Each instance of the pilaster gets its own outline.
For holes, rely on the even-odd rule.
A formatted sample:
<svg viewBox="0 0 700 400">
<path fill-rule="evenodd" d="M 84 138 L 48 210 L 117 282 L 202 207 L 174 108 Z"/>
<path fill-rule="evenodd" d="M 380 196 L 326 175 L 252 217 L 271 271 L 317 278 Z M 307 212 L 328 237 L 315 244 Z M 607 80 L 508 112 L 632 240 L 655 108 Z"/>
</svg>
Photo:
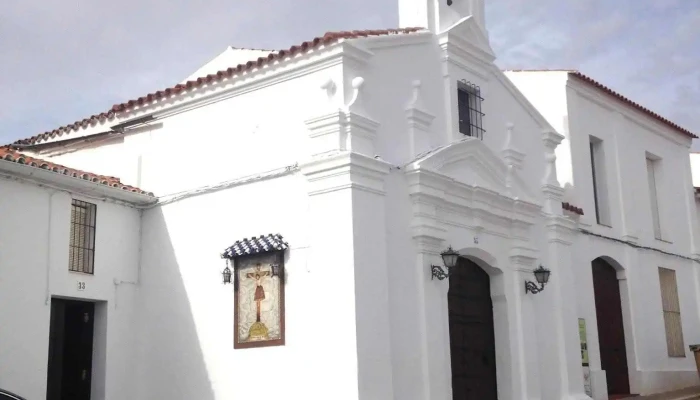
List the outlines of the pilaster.
<svg viewBox="0 0 700 400">
<path fill-rule="evenodd" d="M 542 260 L 543 265 L 551 270 L 550 281 L 545 290 L 535 295 L 533 300 L 540 323 L 537 327 L 538 331 L 539 345 L 543 350 L 540 355 L 541 365 L 542 398 L 571 399 L 588 399 L 583 387 L 583 375 L 580 359 L 580 352 L 577 328 L 577 310 L 575 297 L 571 294 L 576 292 L 571 248 L 576 232 L 577 222 L 563 215 L 562 204 L 564 190 L 560 185 L 557 178 L 555 150 L 564 137 L 558 133 L 548 129 L 541 132 L 545 153 L 545 169 L 541 189 L 545 199 L 543 210 L 545 220 L 546 250 Z"/>
<path fill-rule="evenodd" d="M 515 126 L 511 123 L 506 123 L 506 139 L 503 148 L 501 152 L 502 157 L 507 166 L 511 166 L 519 170 L 522 169 L 523 164 L 526 154 L 518 149 L 515 143 L 515 139 L 513 133 Z"/>
<path fill-rule="evenodd" d="M 323 318 L 313 322 L 332 328 L 333 333 L 325 346 L 336 340 L 335 348 L 344 348 L 348 351 L 327 352 L 328 376 L 317 377 L 327 384 L 341 383 L 344 398 L 366 400 L 393 397 L 388 286 L 388 275 L 385 215 L 385 179 L 390 170 L 388 163 L 353 152 L 343 151 L 316 157 L 300 166 L 301 171 L 307 178 L 309 195 L 310 269 L 316 276 L 312 278 L 314 290 L 318 290 L 320 312 L 315 310 Z M 340 368 L 346 376 L 338 377 L 336 368 Z M 350 389 L 348 380 L 354 381 L 354 387 Z"/>
<path fill-rule="evenodd" d="M 541 323 L 538 325 L 541 353 L 542 398 L 573 399 L 588 399 L 583 389 L 583 373 L 580 360 L 579 338 L 577 328 L 577 311 L 575 295 L 576 290 L 571 247 L 576 233 L 576 222 L 562 215 L 551 215 L 546 215 L 545 225 L 547 241 L 547 250 L 542 260 L 543 265 L 552 271 L 549 283 L 544 291 L 536 295 L 533 301 L 537 304 L 538 318 Z"/>
<path fill-rule="evenodd" d="M 422 100 L 421 91 L 421 83 L 418 79 L 412 82 L 413 89 L 411 98 L 405 109 L 409 132 L 409 153 L 407 159 L 411 160 L 416 158 L 420 154 L 430 149 L 431 125 L 436 116 L 427 110 Z"/>
</svg>

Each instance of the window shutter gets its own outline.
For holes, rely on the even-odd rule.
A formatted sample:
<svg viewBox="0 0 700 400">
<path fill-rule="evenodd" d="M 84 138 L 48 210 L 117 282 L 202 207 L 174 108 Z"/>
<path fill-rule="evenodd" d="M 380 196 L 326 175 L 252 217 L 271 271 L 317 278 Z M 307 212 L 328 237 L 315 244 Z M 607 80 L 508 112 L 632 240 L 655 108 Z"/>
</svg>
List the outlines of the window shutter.
<svg viewBox="0 0 700 400">
<path fill-rule="evenodd" d="M 676 272 L 673 270 L 659 267 L 659 276 L 663 314 L 666 334 L 668 355 L 672 357 L 685 357 L 685 353 L 678 291 L 677 287 Z"/>
</svg>

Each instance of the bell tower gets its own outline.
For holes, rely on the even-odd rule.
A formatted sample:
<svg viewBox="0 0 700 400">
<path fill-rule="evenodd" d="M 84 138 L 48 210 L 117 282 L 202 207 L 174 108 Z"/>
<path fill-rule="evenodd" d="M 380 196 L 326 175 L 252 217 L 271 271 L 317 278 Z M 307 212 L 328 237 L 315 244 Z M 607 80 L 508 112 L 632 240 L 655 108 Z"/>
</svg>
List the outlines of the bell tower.
<svg viewBox="0 0 700 400">
<path fill-rule="evenodd" d="M 485 10 L 485 0 L 399 0 L 399 22 L 401 27 L 424 27 L 436 33 L 441 33 L 465 17 L 472 16 L 479 27 L 486 33 L 484 8 Z"/>
</svg>

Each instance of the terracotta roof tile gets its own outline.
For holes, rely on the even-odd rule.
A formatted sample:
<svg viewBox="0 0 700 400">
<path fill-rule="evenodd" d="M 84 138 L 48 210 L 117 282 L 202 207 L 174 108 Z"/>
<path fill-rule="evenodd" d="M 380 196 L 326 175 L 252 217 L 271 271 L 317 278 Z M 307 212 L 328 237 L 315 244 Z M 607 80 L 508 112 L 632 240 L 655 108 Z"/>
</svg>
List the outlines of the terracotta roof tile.
<svg viewBox="0 0 700 400">
<path fill-rule="evenodd" d="M 584 213 L 583 209 L 567 202 L 563 202 L 562 205 L 562 209 L 580 215 L 584 215 Z"/>
<path fill-rule="evenodd" d="M 239 75 L 244 72 L 297 54 L 306 52 L 319 46 L 331 44 L 343 39 L 351 39 L 364 37 L 408 34 L 425 30 L 421 28 L 400 28 L 395 29 L 363 30 L 328 32 L 324 35 L 291 47 L 289 49 L 270 52 L 267 56 L 251 60 L 244 64 L 240 64 L 218 72 L 166 88 L 122 103 L 116 104 L 108 111 L 94 115 L 77 122 L 25 139 L 18 140 L 12 144 L 23 145 L 30 145 L 70 133 L 83 127 L 107 120 L 112 120 L 118 114 L 136 106 L 140 106 L 179 94 L 185 91 L 197 89 L 203 85 L 219 81 Z"/>
<path fill-rule="evenodd" d="M 153 196 L 153 193 L 145 191 L 135 187 L 127 185 L 121 183 L 119 178 L 101 175 L 70 168 L 47 161 L 29 156 L 6 147 L 0 147 L 0 161 L 7 161 L 51 171 L 56 173 L 69 176 L 78 179 L 86 180 L 114 188 L 145 195 Z"/>
<path fill-rule="evenodd" d="M 611 89 L 603 84 L 576 70 L 562 69 L 534 69 L 528 70 L 520 69 L 518 70 L 506 70 L 513 72 L 566 72 L 570 75 L 588 84 L 601 90 L 607 94 L 646 114 L 652 118 L 680 133 L 691 138 L 699 138 L 695 134 L 670 120 L 635 102 L 621 94 Z"/>
</svg>

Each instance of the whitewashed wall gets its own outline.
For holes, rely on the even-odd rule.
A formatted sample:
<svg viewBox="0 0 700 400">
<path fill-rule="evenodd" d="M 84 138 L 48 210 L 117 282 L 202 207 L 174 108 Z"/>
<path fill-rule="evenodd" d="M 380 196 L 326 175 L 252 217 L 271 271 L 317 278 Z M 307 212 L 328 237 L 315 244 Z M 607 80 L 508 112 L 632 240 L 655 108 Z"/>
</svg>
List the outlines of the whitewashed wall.
<svg viewBox="0 0 700 400">
<path fill-rule="evenodd" d="M 557 158 L 571 160 L 571 175 L 561 184 L 570 184 L 567 194 L 569 200 L 584 209 L 585 214 L 580 221 L 580 227 L 593 233 L 688 257 L 698 254 L 697 212 L 692 193 L 691 170 L 688 158 L 690 139 L 574 78 L 563 72 L 509 72 L 508 75 L 549 121 L 567 137 L 561 150 L 570 153 Z M 626 344 L 632 393 L 646 394 L 698 384 L 693 357 L 686 346 L 700 341 L 700 321 L 698 313 L 698 265 L 686 259 L 633 248 L 628 245 L 580 234 L 575 244 L 578 309 L 579 317 L 586 319 L 595 399 L 605 399 L 605 376 L 600 366 L 590 261 L 602 255 L 616 261 L 621 285 Z M 671 358 L 667 354 L 658 275 L 658 266 L 676 270 L 679 289 L 686 354 L 685 358 Z M 596 221 L 589 144 L 589 134 L 602 139 L 605 147 L 606 179 L 611 226 L 598 225 Z M 663 240 L 655 240 L 646 172 L 646 151 L 663 159 L 657 189 Z"/>
<path fill-rule="evenodd" d="M 126 284 L 115 286 L 114 281 L 134 281 L 137 277 L 140 216 L 136 209 L 74 195 L 78 199 L 97 204 L 94 275 L 70 272 L 68 267 L 71 197 L 69 193 L 41 187 L 32 184 L 0 178 L 0 212 L 3 222 L 0 232 L 0 330 L 0 387 L 30 399 L 41 399 L 46 397 L 50 310 L 50 300 L 53 296 L 96 302 L 94 355 L 93 360 L 93 399 L 114 399 L 132 397 L 134 334 L 135 287 Z M 84 291 L 77 291 L 77 281 L 86 282 Z"/>
</svg>

